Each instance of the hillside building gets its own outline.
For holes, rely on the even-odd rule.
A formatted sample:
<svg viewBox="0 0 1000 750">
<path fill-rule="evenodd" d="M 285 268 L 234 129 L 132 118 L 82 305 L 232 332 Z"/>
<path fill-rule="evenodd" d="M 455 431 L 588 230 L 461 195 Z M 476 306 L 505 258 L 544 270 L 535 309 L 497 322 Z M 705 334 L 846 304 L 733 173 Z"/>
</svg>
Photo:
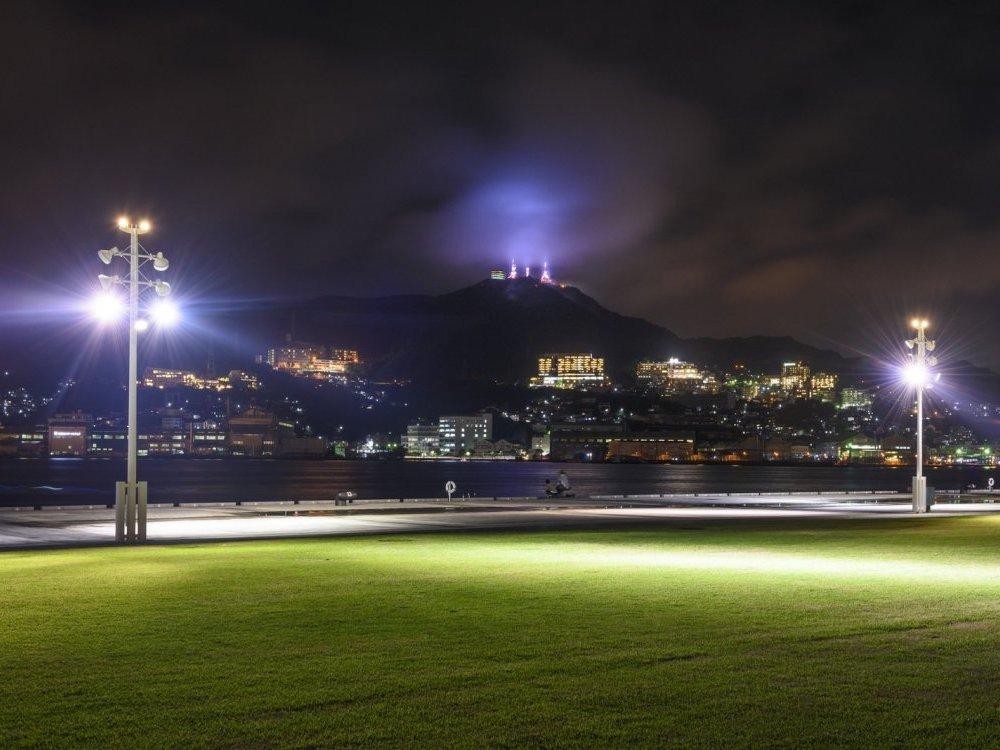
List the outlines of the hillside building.
<svg viewBox="0 0 1000 750">
<path fill-rule="evenodd" d="M 599 387 L 607 385 L 604 367 L 604 359 L 589 353 L 556 353 L 543 355 L 538 361 L 538 374 L 529 381 L 529 387 L 574 388 Z"/>
</svg>

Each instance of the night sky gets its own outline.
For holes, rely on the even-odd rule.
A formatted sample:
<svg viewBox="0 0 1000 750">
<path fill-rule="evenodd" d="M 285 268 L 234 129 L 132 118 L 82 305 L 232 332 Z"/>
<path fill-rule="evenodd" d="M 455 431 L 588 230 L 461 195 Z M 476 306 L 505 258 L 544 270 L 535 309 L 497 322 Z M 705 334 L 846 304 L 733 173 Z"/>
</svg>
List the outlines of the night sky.
<svg viewBox="0 0 1000 750">
<path fill-rule="evenodd" d="M 1000 19 L 969 2 L 942 9 L 860 3 L 811 9 L 803 3 L 574 3 L 476 4 L 274 3 L 256 12 L 248 5 L 3 3 L 0 31 L 0 288 L 6 311 L 21 314 L 94 288 L 98 247 L 125 240 L 112 226 L 121 211 L 154 220 L 148 248 L 167 250 L 178 295 L 221 303 L 327 293 L 368 295 L 446 292 L 484 278 L 491 268 L 549 262 L 556 277 L 578 285 L 611 309 L 648 318 L 682 335 L 790 334 L 810 343 L 863 352 L 904 335 L 908 314 L 923 313 L 973 361 L 1000 369 L 1000 221 L 996 206 L 1000 184 Z"/>
</svg>

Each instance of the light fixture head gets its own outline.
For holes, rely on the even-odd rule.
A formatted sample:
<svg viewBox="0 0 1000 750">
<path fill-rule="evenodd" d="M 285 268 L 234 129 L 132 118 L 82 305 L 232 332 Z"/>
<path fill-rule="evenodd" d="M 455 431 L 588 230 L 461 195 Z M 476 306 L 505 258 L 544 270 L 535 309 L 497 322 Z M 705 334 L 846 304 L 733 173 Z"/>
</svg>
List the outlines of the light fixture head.
<svg viewBox="0 0 1000 750">
<path fill-rule="evenodd" d="M 139 231 L 143 233 L 148 233 L 151 229 L 151 224 L 149 220 L 144 219 L 139 222 L 138 227 Z"/>
<path fill-rule="evenodd" d="M 149 327 L 149 321 L 143 318 L 140 318 L 135 321 L 135 330 L 140 332 L 146 331 Z"/>
<path fill-rule="evenodd" d="M 163 255 L 162 251 L 156 253 L 153 259 L 153 267 L 156 271 L 161 272 L 166 271 L 169 267 L 169 261 Z"/>
<path fill-rule="evenodd" d="M 915 362 L 911 362 L 904 367 L 902 371 L 903 378 L 906 383 L 914 387 L 921 388 L 927 385 L 930 380 L 930 374 L 926 366 Z"/>
<path fill-rule="evenodd" d="M 157 280 L 152 282 L 153 288 L 157 295 L 164 297 L 170 294 L 171 288 L 169 283 L 164 281 Z"/>
<path fill-rule="evenodd" d="M 128 230 L 130 226 L 130 222 L 127 216 L 120 216 L 117 221 L 117 226 L 122 230 Z"/>
<path fill-rule="evenodd" d="M 101 291 L 91 300 L 90 307 L 90 312 L 97 320 L 103 323 L 113 322 L 121 317 L 124 311 L 124 303 L 117 295 L 109 291 Z"/>
<path fill-rule="evenodd" d="M 101 274 L 97 276 L 103 290 L 108 291 L 118 282 L 118 276 L 110 276 L 105 274 Z"/>
<path fill-rule="evenodd" d="M 117 246 L 112 248 L 98 250 L 98 254 L 99 258 L 104 264 L 108 265 L 119 252 Z"/>
<path fill-rule="evenodd" d="M 150 309 L 150 316 L 158 327 L 170 327 L 176 324 L 180 318 L 180 312 L 177 306 L 171 300 L 163 299 L 155 302 Z"/>
</svg>

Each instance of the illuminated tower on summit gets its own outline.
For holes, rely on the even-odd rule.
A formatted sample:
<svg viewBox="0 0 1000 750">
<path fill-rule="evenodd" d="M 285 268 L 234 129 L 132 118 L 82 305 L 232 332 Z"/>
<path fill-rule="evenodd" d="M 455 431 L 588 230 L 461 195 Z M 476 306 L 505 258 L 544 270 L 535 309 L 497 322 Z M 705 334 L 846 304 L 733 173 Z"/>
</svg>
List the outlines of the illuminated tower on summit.
<svg viewBox="0 0 1000 750">
<path fill-rule="evenodd" d="M 510 270 L 508 277 L 510 279 L 518 279 L 518 268 L 516 262 L 512 259 Z"/>
<path fill-rule="evenodd" d="M 530 278 L 530 266 L 525 266 L 525 278 Z"/>
<path fill-rule="evenodd" d="M 549 270 L 547 260 L 543 262 L 543 269 L 542 274 L 540 279 L 542 283 L 547 284 L 552 283 L 552 279 Z"/>
</svg>

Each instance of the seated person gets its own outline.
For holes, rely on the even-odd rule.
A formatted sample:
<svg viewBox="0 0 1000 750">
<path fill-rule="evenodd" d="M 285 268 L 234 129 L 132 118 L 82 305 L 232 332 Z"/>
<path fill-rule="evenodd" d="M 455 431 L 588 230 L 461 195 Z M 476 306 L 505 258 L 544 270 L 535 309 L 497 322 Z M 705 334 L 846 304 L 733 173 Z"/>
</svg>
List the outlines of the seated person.
<svg viewBox="0 0 1000 750">
<path fill-rule="evenodd" d="M 564 469 L 559 472 L 556 487 L 559 495 L 563 495 L 569 492 L 571 488 L 568 477 Z"/>
</svg>

